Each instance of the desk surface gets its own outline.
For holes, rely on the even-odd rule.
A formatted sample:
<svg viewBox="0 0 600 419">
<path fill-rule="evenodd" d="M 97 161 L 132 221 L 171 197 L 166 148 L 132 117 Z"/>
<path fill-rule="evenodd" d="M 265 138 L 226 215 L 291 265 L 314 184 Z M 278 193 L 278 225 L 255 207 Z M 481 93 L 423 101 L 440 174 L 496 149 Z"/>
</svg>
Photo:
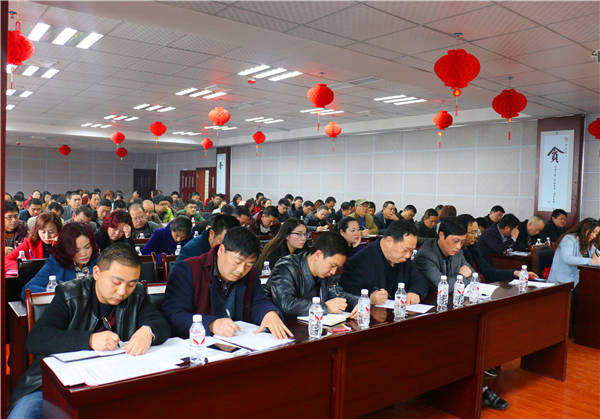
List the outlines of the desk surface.
<svg viewBox="0 0 600 419">
<path fill-rule="evenodd" d="M 295 321 L 287 322 L 295 335 L 296 342 L 288 346 L 197 367 L 187 367 L 97 387 L 65 388 L 42 361 L 45 414 L 51 417 L 104 417 L 111 414 L 158 415 L 171 413 L 176 402 L 181 413 L 201 412 L 211 417 L 240 415 L 306 417 L 308 405 L 313 416 L 344 417 L 361 415 L 428 392 L 439 407 L 461 417 L 479 417 L 481 408 L 481 392 L 484 369 L 523 356 L 522 367 L 559 379 L 564 379 L 566 368 L 566 346 L 570 293 L 569 283 L 541 289 L 532 288 L 520 295 L 516 288 L 500 284 L 489 301 L 443 312 L 410 316 L 405 320 L 394 323 L 392 310 L 372 306 L 371 328 L 359 331 L 354 321 L 347 322 L 353 331 L 312 341 L 308 341 L 306 325 Z M 210 394 L 210 398 L 198 397 L 198 394 Z M 539 328 L 540 318 L 547 327 Z"/>
<path fill-rule="evenodd" d="M 582 345 L 589 346 L 600 349 L 600 266 L 583 265 L 578 267 L 579 271 L 578 298 L 576 310 L 575 314 L 576 318 L 575 329 L 575 342 Z"/>
</svg>

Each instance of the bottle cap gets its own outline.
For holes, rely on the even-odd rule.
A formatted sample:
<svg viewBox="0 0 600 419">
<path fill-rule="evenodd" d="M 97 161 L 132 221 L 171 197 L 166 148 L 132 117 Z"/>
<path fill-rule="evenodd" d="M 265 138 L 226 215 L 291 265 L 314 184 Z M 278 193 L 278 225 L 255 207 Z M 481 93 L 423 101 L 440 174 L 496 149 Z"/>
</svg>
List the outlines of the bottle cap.
<svg viewBox="0 0 600 419">
<path fill-rule="evenodd" d="M 50 275 L 49 278 L 49 280 L 56 280 L 56 276 L 54 275 Z"/>
<path fill-rule="evenodd" d="M 463 280 L 463 276 L 461 275 L 457 275 L 457 281 L 458 279 Z"/>
<path fill-rule="evenodd" d="M 202 322 L 202 315 L 200 314 L 194 314 L 193 317 L 193 321 L 194 323 L 198 323 Z"/>
<path fill-rule="evenodd" d="M 523 265 L 522 264 L 521 269 L 527 270 L 527 265 Z"/>
<path fill-rule="evenodd" d="M 447 276 L 446 275 L 442 275 L 441 278 L 443 280 L 447 280 Z"/>
<path fill-rule="evenodd" d="M 264 266 L 269 266 L 269 261 L 265 261 L 264 264 Z"/>
<path fill-rule="evenodd" d="M 318 297 L 313 297 L 312 299 L 312 303 L 315 304 L 320 304 L 320 298 Z"/>
<path fill-rule="evenodd" d="M 405 284 L 401 282 L 399 283 L 398 284 L 398 288 L 402 288 L 402 290 L 405 286 Z"/>
<path fill-rule="evenodd" d="M 361 289 L 361 295 L 368 295 L 368 290 L 366 289 Z"/>
<path fill-rule="evenodd" d="M 478 278 L 478 272 L 477 274 L 476 272 L 472 274 L 472 278 Z"/>
</svg>

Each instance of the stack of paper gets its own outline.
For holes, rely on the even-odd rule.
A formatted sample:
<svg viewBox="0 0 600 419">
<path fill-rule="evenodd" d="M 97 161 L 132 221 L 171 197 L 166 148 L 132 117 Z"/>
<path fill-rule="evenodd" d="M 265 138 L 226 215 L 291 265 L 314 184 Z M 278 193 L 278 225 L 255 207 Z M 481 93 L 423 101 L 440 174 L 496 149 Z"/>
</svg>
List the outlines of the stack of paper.
<svg viewBox="0 0 600 419">
<path fill-rule="evenodd" d="M 293 339 L 276 339 L 272 334 L 264 332 L 256 333 L 255 332 L 259 327 L 255 325 L 241 321 L 234 322 L 241 328 L 234 336 L 230 337 L 215 335 L 215 339 L 225 342 L 247 349 L 257 351 L 265 350 L 293 342 Z"/>
<path fill-rule="evenodd" d="M 330 327 L 336 325 L 345 321 L 351 314 L 347 312 L 336 314 L 328 314 L 323 317 L 323 325 Z M 297 318 L 299 321 L 308 322 L 309 320 L 309 316 L 298 316 Z"/>
<path fill-rule="evenodd" d="M 556 283 L 550 282 L 549 282 L 528 281 L 528 286 L 531 286 L 537 288 L 544 288 L 551 287 L 557 285 Z M 516 279 L 508 283 L 511 285 L 518 286 L 519 281 L 520 280 Z"/>
</svg>

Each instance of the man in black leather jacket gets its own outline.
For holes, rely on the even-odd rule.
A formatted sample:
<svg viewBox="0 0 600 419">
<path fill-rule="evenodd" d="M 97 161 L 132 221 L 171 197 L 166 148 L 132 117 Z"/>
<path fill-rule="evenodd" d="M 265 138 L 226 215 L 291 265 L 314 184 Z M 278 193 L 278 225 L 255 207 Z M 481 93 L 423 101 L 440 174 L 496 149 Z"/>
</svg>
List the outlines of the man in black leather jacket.
<svg viewBox="0 0 600 419">
<path fill-rule="evenodd" d="M 39 359 L 51 354 L 82 350 L 93 350 L 104 351 L 117 349 L 120 340 L 128 343 L 122 348 L 131 355 L 142 355 L 153 345 L 162 344 L 170 335 L 170 328 L 168 322 L 157 309 L 152 306 L 142 284 L 138 283 L 141 267 L 141 262 L 138 255 L 127 244 L 116 244 L 109 247 L 102 252 L 93 271 L 93 279 L 78 279 L 59 284 L 56 288 L 54 298 L 34 325 L 27 339 L 27 348 L 29 352 L 36 355 L 36 360 L 21 378 L 12 396 L 13 408 L 10 417 L 24 417 L 33 418 L 42 417 L 42 379 Z"/>
<path fill-rule="evenodd" d="M 346 293 L 338 283 L 339 276 L 336 272 L 345 262 L 350 250 L 346 241 L 339 233 L 325 232 L 316 240 L 312 249 L 306 253 L 294 254 L 281 258 L 274 267 L 265 288 L 267 293 L 286 316 L 303 316 L 308 314 L 313 297 L 320 297 L 322 306 L 325 313 L 340 313 L 355 306 L 359 298 Z"/>
</svg>

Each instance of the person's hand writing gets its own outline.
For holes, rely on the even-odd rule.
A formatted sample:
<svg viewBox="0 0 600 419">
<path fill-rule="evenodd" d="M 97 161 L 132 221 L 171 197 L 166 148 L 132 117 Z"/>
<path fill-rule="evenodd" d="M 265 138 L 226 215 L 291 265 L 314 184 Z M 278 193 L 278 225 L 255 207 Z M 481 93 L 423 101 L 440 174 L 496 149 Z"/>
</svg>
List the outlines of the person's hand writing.
<svg viewBox="0 0 600 419">
<path fill-rule="evenodd" d="M 467 278 L 471 276 L 472 275 L 472 271 L 471 270 L 468 266 L 464 265 L 459 269 L 459 273 L 465 278 Z"/>
<path fill-rule="evenodd" d="M 599 255 L 596 253 L 595 252 L 592 256 L 591 260 L 591 264 L 594 265 L 600 265 L 600 255 Z"/>
<path fill-rule="evenodd" d="M 357 319 L 358 307 L 358 303 L 351 312 L 349 317 L 347 318 L 356 319 Z"/>
<path fill-rule="evenodd" d="M 418 304 L 420 303 L 420 296 L 417 294 L 412 292 L 408 292 L 407 295 L 407 305 Z"/>
<path fill-rule="evenodd" d="M 115 333 L 111 331 L 105 331 L 101 332 L 94 333 L 90 336 L 89 345 L 91 349 L 101 351 L 108 351 L 117 349 L 119 342 L 119 336 Z"/>
<path fill-rule="evenodd" d="M 209 326 L 209 330 L 215 335 L 225 336 L 230 337 L 235 335 L 235 334 L 240 328 L 234 321 L 229 318 L 221 318 L 212 322 Z"/>
<path fill-rule="evenodd" d="M 132 230 L 131 227 L 132 226 L 126 225 L 123 228 L 124 235 L 126 238 L 130 238 Z"/>
<path fill-rule="evenodd" d="M 366 229 L 361 231 L 361 236 L 363 237 L 367 237 L 369 234 L 369 230 Z"/>
<path fill-rule="evenodd" d="M 325 302 L 328 312 L 331 313 L 335 314 L 343 312 L 347 306 L 346 298 L 336 297 Z"/>
<path fill-rule="evenodd" d="M 519 235 L 519 230 L 516 226 L 515 228 L 511 230 L 511 235 L 512 239 L 516 241 Z"/>
<path fill-rule="evenodd" d="M 272 335 L 277 339 L 284 339 L 294 336 L 291 331 L 287 328 L 279 316 L 276 311 L 270 311 L 264 316 L 259 328 L 254 333 L 256 334 L 261 332 L 268 328 Z"/>
<path fill-rule="evenodd" d="M 375 291 L 371 294 L 370 299 L 371 304 L 377 305 L 385 303 L 388 297 L 388 293 L 385 289 L 381 289 Z"/>
<path fill-rule="evenodd" d="M 127 343 L 123 348 L 125 352 L 133 356 L 143 355 L 147 352 L 152 343 L 153 337 L 151 330 L 149 326 L 142 326 L 132 335 L 130 339 Z"/>
<path fill-rule="evenodd" d="M 328 231 L 328 226 L 320 226 L 316 228 L 316 231 L 319 232 Z"/>
</svg>

